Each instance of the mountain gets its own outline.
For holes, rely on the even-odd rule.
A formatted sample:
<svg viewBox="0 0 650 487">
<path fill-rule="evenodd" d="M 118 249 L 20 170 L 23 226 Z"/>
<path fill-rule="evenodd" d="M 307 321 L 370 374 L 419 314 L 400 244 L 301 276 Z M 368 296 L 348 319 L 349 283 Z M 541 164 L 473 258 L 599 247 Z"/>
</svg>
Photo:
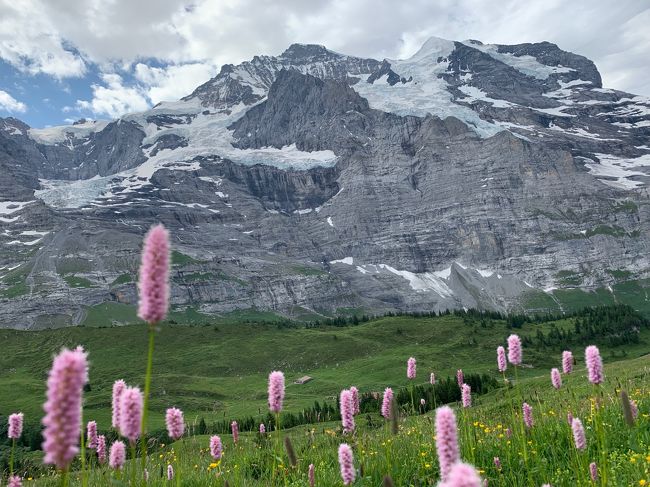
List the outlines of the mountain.
<svg viewBox="0 0 650 487">
<path fill-rule="evenodd" d="M 257 56 L 241 65 L 224 65 L 218 75 L 181 100 L 106 122 L 83 120 L 69 126 L 34 129 L 13 117 L 0 120 L 0 326 L 34 328 L 80 324 L 104 309 L 108 325 L 137 302 L 135 282 L 142 236 L 149 226 L 161 220 L 172 231 L 174 252 L 172 303 L 178 312 L 207 314 L 265 310 L 295 318 L 312 318 L 352 312 L 425 311 L 464 307 L 501 310 L 563 309 L 574 300 L 622 300 L 632 292 L 646 302 L 649 272 L 650 99 L 603 87 L 594 62 L 549 43 L 490 45 L 473 40 L 458 42 L 432 38 L 407 60 L 374 60 L 340 54 L 316 45 L 292 45 L 279 56 Z"/>
</svg>

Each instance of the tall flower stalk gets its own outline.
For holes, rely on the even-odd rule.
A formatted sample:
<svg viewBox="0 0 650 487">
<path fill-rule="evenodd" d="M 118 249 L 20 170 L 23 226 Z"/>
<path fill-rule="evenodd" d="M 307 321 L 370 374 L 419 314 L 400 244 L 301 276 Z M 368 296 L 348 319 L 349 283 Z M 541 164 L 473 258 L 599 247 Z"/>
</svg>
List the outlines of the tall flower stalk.
<svg viewBox="0 0 650 487">
<path fill-rule="evenodd" d="M 143 410 L 141 432 L 141 463 L 142 471 L 146 469 L 147 453 L 147 441 L 146 436 L 154 347 L 156 325 L 166 317 L 169 305 L 169 280 L 170 252 L 169 233 L 161 224 L 151 228 L 145 237 L 142 255 L 138 286 L 139 294 L 139 301 L 138 316 L 148 323 L 148 348 L 143 399 Z"/>
<path fill-rule="evenodd" d="M 10 457 L 10 476 L 13 476 L 14 470 L 13 471 L 15 450 L 16 446 L 16 442 L 22 434 L 23 426 L 23 420 L 24 416 L 23 413 L 17 413 L 9 415 L 8 428 L 8 438 L 12 440 L 11 452 Z"/>
<path fill-rule="evenodd" d="M 604 381 L 603 365 L 599 350 L 596 346 L 592 345 L 585 348 L 585 359 L 588 375 L 588 380 L 593 384 L 594 390 L 594 398 L 595 406 L 594 421 L 595 429 L 598 440 L 598 445 L 600 457 L 601 481 L 601 485 L 606 486 L 608 481 L 608 459 L 606 438 L 602 415 L 602 405 L 603 397 L 601 385 Z"/>
</svg>

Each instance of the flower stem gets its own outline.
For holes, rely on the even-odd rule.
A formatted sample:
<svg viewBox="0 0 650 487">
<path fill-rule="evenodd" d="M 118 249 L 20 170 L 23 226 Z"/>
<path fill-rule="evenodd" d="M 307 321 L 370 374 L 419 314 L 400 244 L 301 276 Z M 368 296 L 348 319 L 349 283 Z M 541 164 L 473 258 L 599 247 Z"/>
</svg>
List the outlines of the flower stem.
<svg viewBox="0 0 650 487">
<path fill-rule="evenodd" d="M 151 324 L 149 327 L 149 333 L 148 352 L 145 378 L 143 408 L 141 432 L 141 464 L 143 473 L 146 467 L 147 455 L 147 438 L 146 438 L 148 414 L 148 410 L 152 370 L 154 345 L 155 330 Z M 142 485 L 145 484 L 144 478 L 143 476 Z"/>
</svg>

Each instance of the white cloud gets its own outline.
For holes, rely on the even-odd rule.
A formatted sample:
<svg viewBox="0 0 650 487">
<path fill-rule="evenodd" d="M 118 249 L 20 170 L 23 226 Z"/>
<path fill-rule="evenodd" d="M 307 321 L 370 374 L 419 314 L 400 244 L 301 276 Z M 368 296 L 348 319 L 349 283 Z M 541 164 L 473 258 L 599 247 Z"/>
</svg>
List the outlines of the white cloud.
<svg viewBox="0 0 650 487">
<path fill-rule="evenodd" d="M 126 113 L 133 112 L 143 111 L 150 107 L 143 91 L 137 87 L 132 87 L 124 86 L 123 81 L 121 76 L 117 74 L 102 74 L 102 80 L 106 85 L 92 84 L 93 96 L 91 101 L 83 100 L 77 100 L 77 108 L 81 110 L 88 110 L 97 115 L 106 115 L 112 118 L 116 118 Z"/>
<path fill-rule="evenodd" d="M 208 80 L 216 74 L 216 66 L 205 63 L 196 63 L 177 65 L 171 65 L 164 68 L 151 67 L 139 62 L 135 67 L 135 77 L 143 86 L 146 91 L 148 97 L 154 105 L 162 101 L 174 101 L 189 94 L 198 86 Z"/>
<path fill-rule="evenodd" d="M 0 110 L 11 112 L 24 112 L 27 110 L 27 106 L 23 103 L 19 101 L 14 98 L 8 93 L 0 89 Z"/>
</svg>

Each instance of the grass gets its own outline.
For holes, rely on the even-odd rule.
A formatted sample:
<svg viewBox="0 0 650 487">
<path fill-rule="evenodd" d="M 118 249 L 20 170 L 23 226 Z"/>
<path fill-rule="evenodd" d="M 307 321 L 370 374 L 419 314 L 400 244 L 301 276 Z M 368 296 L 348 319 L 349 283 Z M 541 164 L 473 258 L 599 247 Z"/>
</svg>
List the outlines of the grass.
<svg viewBox="0 0 650 487">
<path fill-rule="evenodd" d="M 93 283 L 89 280 L 83 277 L 72 275 L 67 275 L 63 277 L 63 278 L 70 288 L 89 288 L 94 287 Z"/>
</svg>

